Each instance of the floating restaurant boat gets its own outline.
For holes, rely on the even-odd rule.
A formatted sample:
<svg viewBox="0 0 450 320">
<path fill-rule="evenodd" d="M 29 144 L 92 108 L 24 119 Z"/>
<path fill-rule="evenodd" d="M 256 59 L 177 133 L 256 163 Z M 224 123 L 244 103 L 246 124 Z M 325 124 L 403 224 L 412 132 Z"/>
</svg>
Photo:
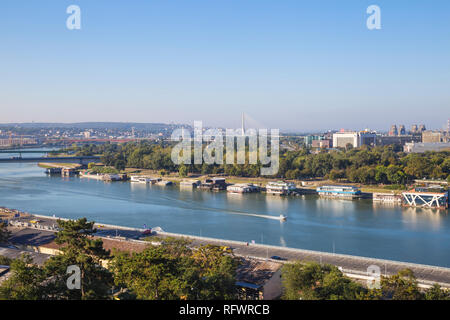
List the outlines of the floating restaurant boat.
<svg viewBox="0 0 450 320">
<path fill-rule="evenodd" d="M 387 203 L 396 203 L 400 204 L 402 201 L 401 195 L 396 194 L 392 193 L 373 193 L 373 200 L 374 202 Z"/>
<path fill-rule="evenodd" d="M 225 178 L 211 178 L 206 180 L 200 184 L 200 188 L 205 189 L 207 189 L 217 191 L 226 190 L 227 187 Z"/>
<path fill-rule="evenodd" d="M 190 187 L 192 188 L 197 187 L 199 186 L 201 182 L 198 180 L 184 180 L 180 182 L 180 186 L 185 187 Z"/>
<path fill-rule="evenodd" d="M 250 183 L 245 183 L 247 184 L 238 184 L 227 186 L 227 192 L 232 193 L 237 193 L 241 194 L 244 193 L 248 193 L 259 192 L 259 187 Z"/>
<path fill-rule="evenodd" d="M 158 185 L 163 186 L 172 185 L 173 183 L 172 181 L 162 180 L 159 181 L 155 183 Z"/>
<path fill-rule="evenodd" d="M 295 184 L 291 182 L 278 181 L 276 182 L 269 182 L 266 186 L 266 192 L 267 194 L 280 195 L 289 195 L 295 193 L 297 189 Z"/>
<path fill-rule="evenodd" d="M 65 167 L 61 169 L 61 176 L 66 177 L 74 176 L 74 175 L 78 174 L 78 173 L 77 169 L 73 168 L 69 168 Z"/>
<path fill-rule="evenodd" d="M 128 179 L 126 174 L 107 174 L 93 173 L 88 170 L 87 170 L 85 171 L 80 172 L 80 177 L 85 178 L 106 181 L 110 182 L 111 181 L 120 181 Z"/>
<path fill-rule="evenodd" d="M 413 189 L 402 193 L 403 199 L 402 205 L 412 207 L 421 207 L 441 209 L 449 209 L 449 191 L 441 187 L 417 187 Z"/>
<path fill-rule="evenodd" d="M 54 175 L 59 174 L 57 175 L 61 174 L 62 168 L 60 167 L 55 167 L 51 168 L 47 168 L 45 171 L 46 174 Z"/>
<path fill-rule="evenodd" d="M 321 186 L 316 189 L 317 193 L 321 196 L 325 197 L 342 198 L 357 198 L 361 196 L 361 191 L 358 187 L 352 186 Z"/>
<path fill-rule="evenodd" d="M 140 176 L 131 176 L 130 179 L 131 182 L 133 182 L 145 184 L 153 184 L 159 181 L 158 180 L 158 179 L 148 177 Z"/>
</svg>

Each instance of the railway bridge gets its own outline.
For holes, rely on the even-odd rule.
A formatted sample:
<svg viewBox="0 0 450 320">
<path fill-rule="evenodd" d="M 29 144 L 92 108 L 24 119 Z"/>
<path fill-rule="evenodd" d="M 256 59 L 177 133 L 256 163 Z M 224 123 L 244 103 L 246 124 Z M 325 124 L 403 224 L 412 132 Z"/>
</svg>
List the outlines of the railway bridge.
<svg viewBox="0 0 450 320">
<path fill-rule="evenodd" d="M 92 162 L 96 162 L 100 161 L 100 156 L 79 156 L 57 157 L 25 157 L 17 156 L 19 157 L 0 158 L 0 164 L 7 163 L 38 163 L 42 162 L 47 163 L 76 163 L 86 165 Z"/>
</svg>

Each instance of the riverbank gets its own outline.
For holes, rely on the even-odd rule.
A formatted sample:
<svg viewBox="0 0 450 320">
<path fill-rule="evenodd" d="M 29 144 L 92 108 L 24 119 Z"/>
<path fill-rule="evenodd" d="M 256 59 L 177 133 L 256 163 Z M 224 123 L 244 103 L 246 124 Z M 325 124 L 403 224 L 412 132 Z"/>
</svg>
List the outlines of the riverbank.
<svg viewBox="0 0 450 320">
<path fill-rule="evenodd" d="M 218 177 L 225 178 L 227 182 L 232 184 L 251 183 L 264 187 L 270 182 L 273 181 L 280 180 L 280 178 L 250 177 L 244 177 L 221 175 L 214 175 L 210 174 L 206 175 L 190 175 L 186 177 L 181 177 L 175 172 L 167 173 L 161 176 L 160 171 L 147 169 L 130 168 L 126 168 L 123 172 L 129 175 L 143 175 L 159 177 L 175 182 L 179 182 L 185 179 L 189 179 L 204 180 L 211 177 Z M 292 182 L 298 186 L 305 189 L 315 189 L 320 186 L 327 185 L 351 185 L 359 187 L 363 193 L 390 193 L 399 194 L 405 190 L 400 190 L 392 189 L 390 185 L 383 186 L 371 185 L 367 185 L 356 183 L 340 182 L 324 179 L 298 180 L 294 180 L 282 179 L 283 181 Z"/>
</svg>

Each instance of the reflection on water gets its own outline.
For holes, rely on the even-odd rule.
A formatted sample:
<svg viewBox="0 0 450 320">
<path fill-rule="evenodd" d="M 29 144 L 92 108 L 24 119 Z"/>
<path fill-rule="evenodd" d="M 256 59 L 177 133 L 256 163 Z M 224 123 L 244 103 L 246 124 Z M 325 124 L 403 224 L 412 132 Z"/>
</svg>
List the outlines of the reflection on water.
<svg viewBox="0 0 450 320">
<path fill-rule="evenodd" d="M 441 210 L 429 208 L 419 208 L 405 207 L 402 211 L 402 217 L 403 215 L 405 225 L 408 227 L 420 228 L 420 224 L 422 220 L 427 220 L 430 226 L 435 230 L 439 230 L 441 226 L 441 222 L 442 218 L 447 218 L 448 212 Z"/>
<path fill-rule="evenodd" d="M 150 226 L 159 226 L 166 231 L 244 241 L 254 241 L 269 244 L 323 251 L 349 254 L 446 266 L 450 266 L 450 221 L 447 212 L 424 209 L 385 205 L 375 205 L 369 200 L 345 200 L 321 199 L 313 195 L 295 197 L 267 196 L 263 194 L 231 194 L 224 192 L 212 192 L 176 186 L 165 187 L 135 183 L 122 182 L 108 183 L 90 179 L 50 177 L 45 175 L 42 169 L 32 164 L 5 164 L 0 166 L 0 205 L 40 214 L 55 215 L 67 218 L 85 217 L 98 222 L 135 227 Z M 287 215 L 287 221 L 283 222 L 270 218 Z"/>
</svg>

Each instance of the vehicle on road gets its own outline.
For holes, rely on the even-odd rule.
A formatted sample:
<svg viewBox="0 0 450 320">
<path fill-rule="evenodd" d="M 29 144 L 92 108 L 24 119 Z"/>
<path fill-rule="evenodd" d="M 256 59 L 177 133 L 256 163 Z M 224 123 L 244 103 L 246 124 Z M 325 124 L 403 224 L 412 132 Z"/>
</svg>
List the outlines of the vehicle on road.
<svg viewBox="0 0 450 320">
<path fill-rule="evenodd" d="M 283 261 L 288 259 L 283 258 L 279 256 L 274 255 L 274 256 L 269 257 L 274 260 L 278 260 Z"/>
<path fill-rule="evenodd" d="M 143 231 L 142 234 L 143 235 L 151 235 L 152 234 L 152 230 L 151 229 L 147 229 Z"/>
<path fill-rule="evenodd" d="M 232 253 L 232 248 L 228 246 L 222 246 L 221 248 L 224 252 L 231 253 Z"/>
</svg>

